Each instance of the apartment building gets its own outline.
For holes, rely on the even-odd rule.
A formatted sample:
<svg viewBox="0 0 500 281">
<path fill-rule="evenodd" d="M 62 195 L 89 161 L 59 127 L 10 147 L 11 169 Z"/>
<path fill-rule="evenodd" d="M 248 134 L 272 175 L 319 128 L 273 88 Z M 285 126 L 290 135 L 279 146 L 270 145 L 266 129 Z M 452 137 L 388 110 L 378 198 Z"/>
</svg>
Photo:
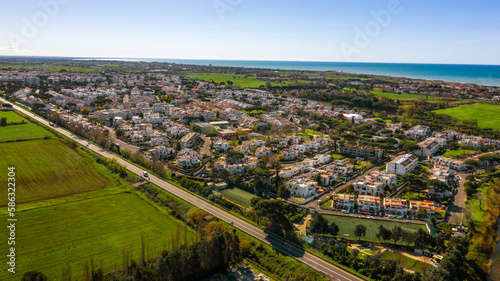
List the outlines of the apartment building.
<svg viewBox="0 0 500 281">
<path fill-rule="evenodd" d="M 388 173 L 392 173 L 398 175 L 403 175 L 410 172 L 418 166 L 418 157 L 414 155 L 410 154 L 406 154 L 390 162 L 386 165 L 386 172 Z"/>
<path fill-rule="evenodd" d="M 406 217 L 408 214 L 408 201 L 403 199 L 397 198 L 385 198 L 384 201 L 384 211 L 386 215 L 393 215 Z"/>
</svg>

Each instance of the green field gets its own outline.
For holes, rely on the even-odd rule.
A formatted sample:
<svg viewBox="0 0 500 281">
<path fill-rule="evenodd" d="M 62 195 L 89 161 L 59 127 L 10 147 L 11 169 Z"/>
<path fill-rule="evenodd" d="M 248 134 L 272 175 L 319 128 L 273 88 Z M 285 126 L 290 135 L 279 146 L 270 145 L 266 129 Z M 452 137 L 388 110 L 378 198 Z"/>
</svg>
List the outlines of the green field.
<svg viewBox="0 0 500 281">
<path fill-rule="evenodd" d="M 395 260 L 398 264 L 399 265 L 405 268 L 413 271 L 417 271 L 423 273 L 423 272 L 428 270 L 433 267 L 432 265 L 421 261 L 416 260 L 406 256 L 390 251 L 385 251 L 381 256 L 382 258 Z"/>
<path fill-rule="evenodd" d="M 103 261 L 104 273 L 121 267 L 123 259 L 122 250 L 131 250 L 132 258 L 139 261 L 141 238 L 143 233 L 146 241 L 146 255 L 155 255 L 162 251 L 164 244 L 168 250 L 171 245 L 171 239 L 180 228 L 180 241 L 184 241 L 184 226 L 159 211 L 143 200 L 132 194 L 124 193 L 115 195 L 79 201 L 21 212 L 17 213 L 17 227 L 16 240 L 18 244 L 16 253 L 17 259 L 15 275 L 7 275 L 6 266 L 0 272 L 0 280 L 20 280 L 23 273 L 32 270 L 39 270 L 53 280 L 61 280 L 62 267 L 69 262 L 71 266 L 72 280 L 83 277 L 83 264 L 93 257 L 96 263 Z M 188 240 L 193 237 L 193 232 L 187 231 Z M 5 266 L 6 256 L 2 255 L 1 261 Z M 0 219 L 4 222 L 7 217 L 3 215 Z"/>
<path fill-rule="evenodd" d="M 459 149 L 455 150 L 450 150 L 445 152 L 442 156 L 445 157 L 451 157 L 460 155 L 468 153 L 473 153 L 477 151 L 473 150 L 468 150 Z"/>
<path fill-rule="evenodd" d="M 13 141 L 18 140 L 22 140 L 39 139 L 47 137 L 53 137 L 54 135 L 42 127 L 35 124 L 25 119 L 19 115 L 12 111 L 0 111 L 0 118 L 7 118 L 7 124 L 13 122 L 15 123 L 25 121 L 25 124 L 12 125 L 8 125 L 0 128 L 0 142 Z"/>
<path fill-rule="evenodd" d="M 78 151 L 70 147 L 58 139 L 44 139 L 28 141 L 4 143 L 0 144 L 0 154 L 2 157 L 0 160 L 0 171 L 7 171 L 7 167 L 15 167 L 16 179 L 16 203 L 23 203 L 65 196 L 100 189 L 110 185 L 110 181 L 105 177 L 96 169 L 93 159 L 84 156 Z M 7 202 L 7 194 L 4 192 L 0 194 L 0 206 L 5 206 Z M 7 182 L 7 172 L 0 173 L 0 182 Z"/>
<path fill-rule="evenodd" d="M 416 232 L 420 228 L 427 230 L 424 224 L 418 224 L 402 222 L 397 220 L 393 221 L 370 219 L 347 216 L 323 215 L 329 222 L 335 221 L 340 229 L 339 233 L 339 237 L 351 239 L 356 239 L 354 232 L 355 226 L 359 224 L 363 224 L 367 228 L 365 237 L 362 237 L 362 240 L 374 241 L 377 242 L 379 241 L 376 235 L 378 232 L 378 228 L 380 225 L 384 225 L 384 227 L 391 229 L 397 225 L 404 229 L 408 231 Z M 344 234 L 348 234 L 350 236 L 345 236 Z"/>
<path fill-rule="evenodd" d="M 220 190 L 221 195 L 227 198 L 244 206 L 249 207 L 250 207 L 250 201 L 255 195 L 246 191 L 236 188 L 228 188 L 230 189 L 225 189 L 221 191 Z"/>
<path fill-rule="evenodd" d="M 407 100 L 424 99 L 425 101 L 426 97 L 422 95 L 410 94 L 406 94 L 388 93 L 380 91 L 372 90 L 374 91 L 369 91 L 372 93 L 378 96 L 381 96 L 394 99 Z M 430 100 L 439 99 L 439 97 L 429 96 L 428 99 Z"/>
<path fill-rule="evenodd" d="M 255 80 L 255 76 L 242 75 L 234 74 L 212 73 L 192 73 L 184 76 L 186 76 L 193 79 L 197 79 L 209 82 L 213 80 L 217 83 L 223 82 L 227 83 L 227 81 L 232 81 L 234 86 L 238 85 L 244 88 L 249 87 L 257 88 L 261 85 L 265 85 L 267 83 L 264 81 Z"/>
<path fill-rule="evenodd" d="M 500 129 L 500 120 L 499 116 L 500 110 L 500 105 L 486 104 L 474 104 L 470 105 L 465 105 L 451 108 L 436 110 L 432 112 L 442 114 L 446 114 L 457 118 L 461 120 L 473 118 L 478 120 L 478 124 L 480 127 L 484 127 Z"/>
</svg>

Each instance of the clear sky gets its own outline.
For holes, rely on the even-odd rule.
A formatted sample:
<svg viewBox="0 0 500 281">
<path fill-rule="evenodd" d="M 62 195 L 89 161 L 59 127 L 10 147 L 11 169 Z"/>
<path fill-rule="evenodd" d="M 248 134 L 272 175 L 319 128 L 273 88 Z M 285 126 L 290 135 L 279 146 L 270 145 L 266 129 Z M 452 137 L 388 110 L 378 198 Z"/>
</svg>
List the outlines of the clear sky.
<svg viewBox="0 0 500 281">
<path fill-rule="evenodd" d="M 0 55 L 30 55 L 53 56 L 133 58 L 217 59 L 326 61 L 436 63 L 500 64 L 500 0 L 473 1 L 469 0 L 293 0 L 165 0 L 148 1 L 110 0 L 24 0 L 20 1 L 2 1 L 0 5 Z"/>
</svg>

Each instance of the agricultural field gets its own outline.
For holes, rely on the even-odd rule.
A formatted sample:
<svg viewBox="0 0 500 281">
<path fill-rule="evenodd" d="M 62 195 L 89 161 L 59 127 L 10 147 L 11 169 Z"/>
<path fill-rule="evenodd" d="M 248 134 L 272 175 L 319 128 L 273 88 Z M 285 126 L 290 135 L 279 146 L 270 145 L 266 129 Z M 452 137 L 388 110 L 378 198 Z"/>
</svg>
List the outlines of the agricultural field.
<svg viewBox="0 0 500 281">
<path fill-rule="evenodd" d="M 29 121 L 12 111 L 0 111 L 0 118 L 7 118 L 7 124 L 13 122 L 15 123 L 24 121 L 25 124 L 8 125 L 6 126 L 0 127 L 0 143 L 3 142 L 19 140 L 26 140 L 48 138 L 55 136 L 50 132 L 46 130 L 42 127 L 35 124 Z"/>
<path fill-rule="evenodd" d="M 18 220 L 16 241 L 20 241 L 16 253 L 17 259 L 16 274 L 7 276 L 6 267 L 0 272 L 0 280 L 20 280 L 23 273 L 32 270 L 37 270 L 42 272 L 52 280 L 61 280 L 62 268 L 70 264 L 72 274 L 71 281 L 83 277 L 83 264 L 93 257 L 95 265 L 102 263 L 104 272 L 108 272 L 123 265 L 123 250 L 130 252 L 132 258 L 138 262 L 141 250 L 141 236 L 144 235 L 146 248 L 146 256 L 156 255 L 165 248 L 169 250 L 172 245 L 171 239 L 178 235 L 180 243 L 184 243 L 186 235 L 188 242 L 194 239 L 194 233 L 190 230 L 185 230 L 182 224 L 161 212 L 142 199 L 130 193 L 123 193 L 114 195 L 78 201 L 25 211 L 17 213 Z M 5 221 L 7 217 L 3 214 L 0 219 Z M 5 264 L 5 255 L 1 261 Z"/>
<path fill-rule="evenodd" d="M 416 260 L 406 256 L 390 251 L 385 251 L 381 256 L 382 258 L 395 260 L 398 264 L 399 265 L 405 268 L 413 271 L 417 271 L 421 273 L 422 273 L 428 270 L 433 267 L 432 265 L 421 261 Z"/>
<path fill-rule="evenodd" d="M 472 118 L 477 119 L 479 127 L 486 127 L 491 128 L 500 129 L 500 120 L 499 115 L 500 109 L 500 105 L 488 104 L 473 104 L 469 105 L 464 105 L 456 107 L 444 109 L 436 110 L 432 112 L 442 114 L 446 114 L 457 118 L 461 120 L 468 119 Z"/>
<path fill-rule="evenodd" d="M 424 224 L 407 223 L 397 220 L 392 221 L 371 219 L 348 216 L 322 215 L 331 223 L 333 220 L 338 225 L 340 229 L 339 233 L 339 237 L 350 239 L 356 239 L 354 232 L 355 226 L 359 224 L 363 224 L 366 228 L 366 236 L 361 238 L 364 240 L 378 242 L 378 238 L 375 236 L 378 232 L 378 228 L 380 225 L 384 225 L 384 227 L 391 229 L 396 225 L 408 231 L 416 232 L 420 228 L 424 229 L 427 233 L 427 230 Z"/>
<path fill-rule="evenodd" d="M 246 207 L 250 207 L 250 201 L 255 195 L 241 189 L 235 188 L 230 188 L 220 191 L 220 192 L 222 196 L 226 197 L 226 198 L 242 205 Z"/>
<path fill-rule="evenodd" d="M 59 197 L 101 189 L 110 185 L 110 181 L 99 172 L 96 168 L 94 160 L 67 145 L 60 140 L 56 139 L 30 140 L 29 141 L 4 143 L 0 144 L 0 154 L 2 157 L 0 160 L 0 170 L 6 171 L 8 167 L 15 167 L 16 179 L 16 200 L 18 204 L 23 203 Z M 5 206 L 7 203 L 7 193 L 0 193 L 0 206 Z M 0 182 L 7 182 L 7 173 L 0 173 Z"/>
</svg>

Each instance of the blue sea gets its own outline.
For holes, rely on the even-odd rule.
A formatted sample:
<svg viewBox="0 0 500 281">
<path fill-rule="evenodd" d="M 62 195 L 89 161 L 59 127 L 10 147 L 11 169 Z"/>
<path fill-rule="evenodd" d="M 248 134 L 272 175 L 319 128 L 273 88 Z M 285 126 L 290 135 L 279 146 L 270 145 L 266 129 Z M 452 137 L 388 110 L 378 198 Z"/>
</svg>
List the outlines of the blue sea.
<svg viewBox="0 0 500 281">
<path fill-rule="evenodd" d="M 399 63 L 362 63 L 340 62 L 318 62 L 296 61 L 264 61 L 242 60 L 196 60 L 174 59 L 145 59 L 132 58 L 128 59 L 114 59 L 112 60 L 135 61 L 141 61 L 150 62 L 154 61 L 181 64 L 224 66 L 289 70 L 328 71 L 342 71 L 347 73 L 364 74 L 385 75 L 390 76 L 454 82 L 469 83 L 491 86 L 500 86 L 500 65 L 482 65 L 460 64 L 421 64 Z"/>
</svg>

